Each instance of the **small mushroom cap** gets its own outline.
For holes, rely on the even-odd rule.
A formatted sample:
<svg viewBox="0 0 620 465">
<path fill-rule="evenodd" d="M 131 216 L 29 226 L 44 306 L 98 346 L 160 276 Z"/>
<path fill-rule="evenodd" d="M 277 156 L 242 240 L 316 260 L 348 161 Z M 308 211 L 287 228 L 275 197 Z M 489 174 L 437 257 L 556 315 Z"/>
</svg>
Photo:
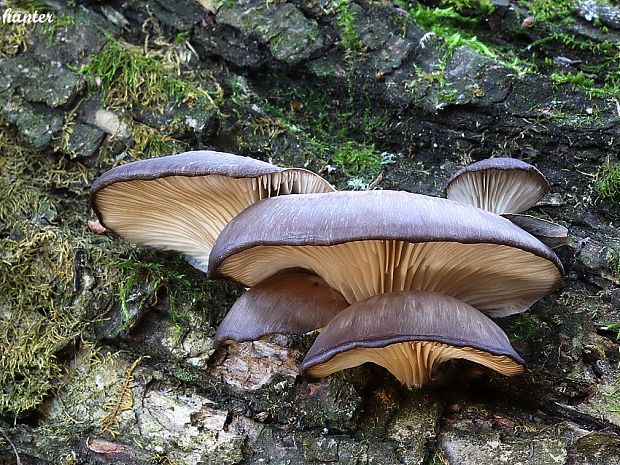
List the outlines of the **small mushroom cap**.
<svg viewBox="0 0 620 465">
<path fill-rule="evenodd" d="M 519 374 L 524 371 L 525 362 L 513 348 L 506 334 L 490 319 L 474 308 L 456 299 L 436 293 L 420 291 L 406 291 L 402 292 L 382 294 L 355 304 L 333 318 L 319 335 L 303 361 L 302 368 L 315 377 L 327 376 L 333 372 L 371 362 L 384 366 L 408 387 L 423 385 L 432 378 L 433 368 L 449 359 L 462 358 L 481 364 L 508 376 Z"/>
<path fill-rule="evenodd" d="M 454 201 L 478 207 L 497 214 L 510 213 L 518 213 L 534 206 L 549 191 L 549 183 L 540 171 L 533 166 L 520 160 L 511 158 L 493 158 L 480 161 L 467 166 L 453 174 L 448 183 L 446 190 L 447 198 Z"/>
<path fill-rule="evenodd" d="M 215 336 L 216 343 L 231 341 L 239 342 L 253 341 L 272 334 L 303 334 L 323 327 L 336 315 L 349 305 L 342 295 L 328 286 L 322 278 L 305 272 L 290 272 L 273 276 L 253 287 L 237 300 L 220 325 Z"/>
<path fill-rule="evenodd" d="M 210 260 L 210 276 L 229 278 L 251 287 L 281 270 L 296 268 L 306 269 L 320 276 L 333 288 L 341 293 L 351 304 L 381 293 L 405 290 L 428 290 L 452 296 L 494 316 L 502 316 L 523 311 L 539 299 L 559 286 L 562 280 L 563 268 L 557 256 L 545 245 L 504 218 L 477 208 L 437 198 L 402 192 L 384 191 L 311 194 L 267 199 L 248 208 L 228 224 L 215 244 Z"/>
<path fill-rule="evenodd" d="M 568 243 L 568 228 L 550 221 L 538 218 L 533 216 L 521 214 L 503 214 L 502 216 L 506 218 L 532 235 L 551 248 L 556 248 Z"/>
<path fill-rule="evenodd" d="M 194 151 L 177 155 L 138 161 L 117 167 L 105 173 L 93 183 L 90 193 L 91 204 L 101 224 L 113 232 L 135 243 L 161 249 L 178 251 L 190 257 L 190 263 L 206 272 L 209 254 L 215 240 L 228 221 L 245 208 L 258 200 L 274 195 L 309 192 L 329 192 L 335 189 L 318 175 L 304 169 L 285 169 L 254 159 L 225 153 L 208 151 Z"/>
</svg>

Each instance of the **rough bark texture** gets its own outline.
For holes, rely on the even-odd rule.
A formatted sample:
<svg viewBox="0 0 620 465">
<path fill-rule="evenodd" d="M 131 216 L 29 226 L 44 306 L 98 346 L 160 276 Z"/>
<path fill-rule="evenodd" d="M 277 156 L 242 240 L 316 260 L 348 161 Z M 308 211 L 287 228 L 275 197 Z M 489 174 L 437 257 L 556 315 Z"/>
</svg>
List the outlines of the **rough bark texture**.
<svg viewBox="0 0 620 465">
<path fill-rule="evenodd" d="M 237 463 L 440 464 L 620 464 L 620 347 L 616 339 L 620 323 L 620 211 L 615 194 L 600 187 L 617 161 L 620 144 L 619 78 L 614 78 L 620 53 L 620 8 L 616 2 L 509 2 L 504 0 L 424 2 L 429 8 L 457 8 L 465 19 L 436 21 L 463 29 L 462 35 L 429 33 L 429 15 L 416 3 L 374 1 L 134 0 L 123 2 L 45 2 L 45 10 L 56 15 L 53 25 L 2 24 L 0 59 L 0 283 L 0 411 L 0 464 L 232 464 Z M 569 244 L 557 250 L 568 273 L 564 287 L 523 314 L 497 320 L 530 367 L 527 374 L 510 380 L 464 363 L 434 386 L 409 393 L 384 370 L 365 366 L 318 381 L 300 376 L 299 364 L 313 337 L 274 339 L 213 349 L 216 326 L 243 289 L 227 283 L 210 282 L 175 255 L 139 249 L 100 231 L 88 204 L 88 186 L 107 168 L 135 159 L 204 148 L 243 154 L 287 166 L 307 167 L 325 176 L 340 189 L 383 188 L 440 196 L 451 173 L 467 163 L 494 155 L 515 157 L 534 163 L 550 180 L 551 192 L 533 212 L 569 227 Z M 43 7 L 23 2 L 31 10 Z"/>
</svg>

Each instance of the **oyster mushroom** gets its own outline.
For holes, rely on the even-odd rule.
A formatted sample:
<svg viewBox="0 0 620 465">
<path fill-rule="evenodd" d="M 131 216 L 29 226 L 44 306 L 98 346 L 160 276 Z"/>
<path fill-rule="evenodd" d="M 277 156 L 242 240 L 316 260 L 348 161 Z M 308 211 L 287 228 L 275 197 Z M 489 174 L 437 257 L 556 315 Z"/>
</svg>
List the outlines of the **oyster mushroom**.
<svg viewBox="0 0 620 465">
<path fill-rule="evenodd" d="M 442 363 L 452 359 L 465 359 L 478 363 L 507 376 L 511 376 L 523 373 L 525 362 L 513 348 L 505 333 L 490 319 L 474 308 L 456 299 L 432 292 L 416 291 L 405 291 L 379 295 L 353 305 L 333 318 L 319 335 L 303 361 L 302 367 L 310 376 L 321 377 L 368 362 L 373 362 L 386 368 L 398 379 L 409 388 L 422 386 L 431 380 L 435 368 Z"/>
<path fill-rule="evenodd" d="M 329 192 L 334 190 L 330 184 L 318 175 L 304 169 L 290 168 L 286 169 L 246 157 L 211 151 L 195 151 L 167 157 L 148 159 L 122 165 L 105 173 L 93 183 L 90 193 L 91 204 L 102 226 L 123 237 L 138 244 L 166 250 L 174 250 L 185 254 L 194 266 L 205 271 L 212 246 L 223 227 L 236 215 L 251 204 L 265 198 L 277 195 L 313 192 Z"/>
<path fill-rule="evenodd" d="M 556 223 L 529 215 L 523 214 L 503 214 L 502 216 L 508 219 L 512 222 L 537 238 L 542 242 L 552 248 L 556 248 L 568 243 L 568 229 L 565 227 Z"/>
<path fill-rule="evenodd" d="M 333 317 L 349 305 L 342 295 L 330 287 L 320 277 L 304 272 L 290 272 L 273 276 L 255 286 L 239 298 L 219 326 L 215 336 L 216 343 L 253 341 L 272 334 L 302 334 L 324 327 Z"/>
<path fill-rule="evenodd" d="M 532 207 L 545 195 L 549 188 L 549 183 L 541 172 L 533 166 L 517 159 L 507 158 L 494 158 L 480 161 L 467 166 L 457 172 L 450 178 L 446 191 L 447 198 L 454 201 L 475 206 L 502 215 L 552 248 L 568 243 L 568 230 L 561 225 L 529 215 L 518 214 Z"/>
<path fill-rule="evenodd" d="M 340 192 L 279 197 L 267 199 L 244 210 L 225 227 L 214 246 L 209 262 L 209 276 L 235 280 L 251 288 L 273 274 L 292 268 L 303 268 L 321 276 L 329 286 L 340 292 L 351 305 L 379 294 L 407 290 L 427 290 L 454 297 L 493 316 L 503 316 L 524 311 L 536 301 L 559 286 L 563 277 L 563 268 L 557 256 L 545 245 L 504 218 L 477 208 L 443 199 L 396 191 L 369 191 L 365 192 Z"/>
<path fill-rule="evenodd" d="M 549 189 L 549 183 L 539 170 L 527 163 L 514 158 L 492 158 L 473 163 L 454 173 L 448 182 L 446 189 L 446 198 L 461 203 L 475 206 L 497 214 L 512 213 L 519 213 L 532 207 L 544 196 Z"/>
</svg>

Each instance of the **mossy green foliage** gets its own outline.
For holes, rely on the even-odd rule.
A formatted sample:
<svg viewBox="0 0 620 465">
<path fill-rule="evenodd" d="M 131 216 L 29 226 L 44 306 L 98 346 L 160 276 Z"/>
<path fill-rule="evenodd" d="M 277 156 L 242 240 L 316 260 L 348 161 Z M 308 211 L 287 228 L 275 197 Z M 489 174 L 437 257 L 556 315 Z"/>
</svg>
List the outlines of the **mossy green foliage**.
<svg viewBox="0 0 620 465">
<path fill-rule="evenodd" d="M 430 458 L 428 462 L 429 465 L 449 465 L 450 463 L 447 458 L 443 452 L 441 448 L 437 448 L 434 452 Z"/>
<path fill-rule="evenodd" d="M 3 297 L 0 307 L 0 399 L 0 412 L 12 412 L 16 414 L 35 407 L 51 389 L 55 378 L 61 374 L 62 368 L 56 358 L 58 351 L 75 340 L 81 328 L 83 311 L 79 307 L 78 289 L 83 284 L 77 280 L 77 257 L 84 246 L 83 238 L 70 233 L 65 225 L 57 223 L 57 212 L 63 208 L 63 204 L 52 200 L 48 192 L 52 187 L 71 189 L 84 180 L 81 168 L 66 170 L 57 163 L 51 163 L 41 155 L 21 148 L 8 133 L 6 128 L 0 127 L 0 232 L 4 236 L 0 243 L 0 292 Z"/>
<path fill-rule="evenodd" d="M 432 32 L 443 39 L 445 46 L 445 54 L 444 63 L 452 54 L 457 47 L 468 46 L 481 55 L 496 60 L 501 64 L 519 73 L 536 71 L 532 63 L 504 53 L 499 47 L 493 45 L 492 41 L 479 39 L 479 34 L 485 32 L 485 17 L 493 11 L 493 7 L 490 2 L 483 0 L 466 0 L 460 1 L 448 0 L 441 2 L 444 7 L 428 7 L 419 3 L 412 5 L 405 0 L 397 0 L 397 4 L 410 14 L 411 18 L 422 28 Z M 473 11 L 472 15 L 464 15 L 461 9 L 469 9 Z"/>
<path fill-rule="evenodd" d="M 63 15 L 50 9 L 44 2 L 27 0 L 11 1 L 7 2 L 6 7 L 14 10 L 14 12 L 20 11 L 25 12 L 36 12 L 40 13 L 53 12 L 54 16 L 51 23 L 46 22 L 36 25 L 44 31 L 51 43 L 55 42 L 55 36 L 58 31 L 66 28 L 75 23 L 75 17 L 68 15 Z M 26 38 L 33 29 L 32 25 L 24 23 L 5 23 L 0 20 L 0 54 L 4 54 L 9 56 L 13 56 L 27 48 Z"/>
<path fill-rule="evenodd" d="M 28 33 L 27 25 L 22 23 L 16 24 L 4 24 L 0 22 L 0 55 L 13 56 L 27 48 L 26 38 Z"/>
<path fill-rule="evenodd" d="M 341 145 L 337 150 L 332 159 L 336 163 L 342 166 L 345 173 L 354 175 L 360 173 L 377 173 L 381 167 L 381 157 L 372 144 L 370 146 L 359 144 L 353 141 L 348 141 Z"/>
<path fill-rule="evenodd" d="M 523 56 L 527 55 L 541 61 L 541 67 L 550 74 L 558 84 L 567 84 L 581 86 L 590 96 L 607 95 L 618 95 L 620 91 L 620 43 L 604 38 L 608 31 L 595 20 L 593 24 L 601 28 L 602 38 L 588 38 L 585 34 L 581 35 L 566 33 L 567 25 L 575 22 L 575 15 L 577 2 L 572 0 L 535 0 L 531 2 L 523 2 L 529 9 L 534 21 L 532 28 L 537 29 L 539 34 L 542 38 L 531 43 L 519 54 Z M 568 73 L 562 63 L 554 63 L 552 57 L 563 53 L 577 61 L 576 66 L 577 72 Z M 565 52 L 561 52 L 562 49 L 569 49 Z"/>
<path fill-rule="evenodd" d="M 525 313 L 515 316 L 513 321 L 508 326 L 508 333 L 512 335 L 519 340 L 526 341 L 531 344 L 544 340 L 550 329 L 548 324 L 540 319 L 537 315 L 530 313 Z"/>
<path fill-rule="evenodd" d="M 613 164 L 608 162 L 601 167 L 595 182 L 595 188 L 598 194 L 605 199 L 609 200 L 616 203 L 620 203 L 620 163 Z"/>
<path fill-rule="evenodd" d="M 495 58 L 497 54 L 493 52 L 490 48 L 476 37 L 474 31 L 480 20 L 476 17 L 467 17 L 458 12 L 452 7 L 441 8 L 435 7 L 427 7 L 419 3 L 415 7 L 406 6 L 415 22 L 422 28 L 433 32 L 444 39 L 449 54 L 458 47 L 465 45 L 472 48 L 482 55 Z"/>
<path fill-rule="evenodd" d="M 569 83 L 578 86 L 589 87 L 594 85 L 594 80 L 588 77 L 581 71 L 576 73 L 564 72 L 556 72 L 551 75 L 551 79 L 560 84 L 564 84 Z"/>
<path fill-rule="evenodd" d="M 178 77 L 172 63 L 163 59 L 162 55 L 156 51 L 145 53 L 135 46 L 110 39 L 104 48 L 98 53 L 92 56 L 90 63 L 81 69 L 82 73 L 100 80 L 101 91 L 107 105 L 114 106 L 118 105 L 130 108 L 141 106 L 148 107 L 183 102 L 189 104 L 197 104 L 209 107 L 216 106 L 216 101 L 221 96 L 219 88 L 207 90 L 193 83 Z"/>
<path fill-rule="evenodd" d="M 129 309 L 130 302 L 135 296 L 145 297 L 144 287 L 145 283 L 149 290 L 146 296 L 149 300 L 149 305 L 154 305 L 163 288 L 165 290 L 166 306 L 176 337 L 180 338 L 184 330 L 184 310 L 182 304 L 194 303 L 199 301 L 210 294 L 211 286 L 203 275 L 190 277 L 187 273 L 189 266 L 179 258 L 170 258 L 164 263 L 150 260 L 157 260 L 155 256 L 149 258 L 150 253 L 144 253 L 140 260 L 132 259 L 125 259 L 110 264 L 119 271 L 117 296 L 124 319 L 125 330 L 129 329 L 135 322 Z"/>
<path fill-rule="evenodd" d="M 187 145 L 183 142 L 174 138 L 162 131 L 134 121 L 131 127 L 131 134 L 135 144 L 127 151 L 133 158 L 138 159 L 142 158 L 169 155 L 187 150 Z"/>
<path fill-rule="evenodd" d="M 110 235 L 96 235 L 89 230 L 87 222 L 95 216 L 89 206 L 87 191 L 99 169 L 86 167 L 75 161 L 48 158 L 45 154 L 21 147 L 7 127 L 0 126 L 0 284 L 0 342 L 0 414 L 12 413 L 16 415 L 35 408 L 57 385 L 64 372 L 63 362 L 58 359 L 58 353 L 76 344 L 102 336 L 93 329 L 105 325 L 104 334 L 119 333 L 130 329 L 137 319 L 115 317 L 118 311 L 128 313 L 128 307 L 144 306 L 133 314 L 139 315 L 164 298 L 173 331 L 180 338 L 184 332 L 186 311 L 191 307 L 209 302 L 214 317 L 220 317 L 229 301 L 230 286 L 215 286 L 177 256 L 168 257 L 140 249 Z M 114 332 L 109 326 L 120 320 L 121 327 Z"/>
<path fill-rule="evenodd" d="M 56 359 L 56 353 L 68 344 L 77 336 L 80 319 L 78 312 L 71 308 L 70 295 L 74 271 L 73 262 L 74 253 L 69 236 L 55 228 L 37 228 L 23 223 L 18 230 L 19 236 L 14 239 L 4 239 L 0 253 L 0 291 L 4 297 L 0 310 L 0 368 L 0 412 L 10 411 L 17 413 L 35 407 L 44 397 L 52 386 L 53 379 L 59 376 L 62 369 Z"/>
<path fill-rule="evenodd" d="M 324 90 L 311 86 L 295 86 L 289 82 L 280 84 L 275 76 L 270 81 L 268 98 L 258 98 L 253 94 L 247 94 L 235 79 L 232 83 L 233 93 L 229 100 L 236 105 L 247 106 L 255 104 L 265 111 L 266 116 L 248 120 L 249 133 L 258 134 L 272 146 L 280 136 L 302 140 L 307 158 L 325 165 L 331 163 L 340 167 L 350 176 L 374 177 L 378 174 L 382 161 L 380 152 L 384 150 L 391 151 L 392 147 L 381 146 L 380 134 L 389 124 L 389 113 L 384 109 L 375 109 L 371 99 L 361 102 L 354 102 L 352 94 L 341 92 L 334 95 Z M 238 115 L 241 121 L 248 117 Z M 355 110 L 361 105 L 365 110 Z M 256 145 L 247 149 L 256 150 Z M 268 151 L 270 147 L 263 147 Z"/>
<path fill-rule="evenodd" d="M 440 4 L 445 7 L 451 7 L 457 10 L 472 10 L 482 14 L 489 14 L 494 11 L 494 7 L 491 0 L 440 0 Z"/>
<path fill-rule="evenodd" d="M 13 56 L 27 48 L 27 44 L 26 39 L 29 32 L 29 25 L 22 23 L 5 23 L 0 20 L 0 55 Z M 33 5 L 29 4 L 33 2 L 8 2 L 6 6 L 7 7 L 23 10 L 30 10 Z M 3 9 L 0 13 L 4 11 Z"/>
<path fill-rule="evenodd" d="M 519 73 L 528 72 L 544 72 L 551 76 L 558 85 L 575 85 L 580 87 L 591 96 L 620 94 L 620 44 L 611 40 L 587 39 L 566 33 L 566 24 L 575 22 L 576 1 L 570 0 L 536 0 L 519 2 L 528 9 L 535 21 L 531 26 L 542 38 L 528 44 L 520 50 L 514 48 L 507 50 L 486 27 L 486 16 L 491 13 L 493 8 L 486 1 L 466 0 L 446 0 L 439 2 L 439 6 L 426 6 L 419 3 L 413 4 L 405 0 L 397 0 L 398 5 L 410 13 L 411 19 L 424 29 L 433 32 L 443 38 L 446 48 L 446 57 L 449 57 L 456 48 L 464 45 L 473 49 L 481 55 L 496 60 L 501 64 Z M 547 45 L 550 53 L 557 55 L 559 50 L 567 48 L 575 52 L 566 55 L 582 61 L 575 72 L 567 72 L 565 67 L 560 63 L 554 63 L 552 58 L 547 56 Z"/>
<path fill-rule="evenodd" d="M 349 0 L 338 0 L 336 8 L 336 25 L 340 31 L 341 43 L 345 50 L 353 52 L 360 51 L 363 47 L 363 43 L 356 28 L 356 13 L 351 9 Z"/>
<path fill-rule="evenodd" d="M 74 17 L 70 15 L 66 15 L 60 16 L 56 15 L 52 23 L 45 23 L 45 27 L 46 33 L 48 37 L 50 45 L 54 44 L 57 39 L 57 33 L 62 30 L 64 30 L 74 25 L 76 21 Z"/>
<path fill-rule="evenodd" d="M 529 7 L 530 12 L 537 22 L 546 22 L 558 19 L 568 19 L 574 11 L 576 0 L 533 0 Z"/>
<path fill-rule="evenodd" d="M 612 386 L 613 390 L 606 395 L 611 399 L 611 406 L 610 410 L 614 413 L 620 414 L 620 376 L 613 381 Z M 620 330 L 618 334 L 620 335 Z"/>
<path fill-rule="evenodd" d="M 609 331 L 617 333 L 616 334 L 616 340 L 620 340 L 620 323 L 615 323 L 602 327 L 601 329 L 605 331 Z M 620 266 L 620 262 L 618 262 L 618 266 Z"/>
<path fill-rule="evenodd" d="M 620 281 L 620 251 L 616 249 L 609 247 L 606 252 L 606 259 L 608 266 L 611 271 L 612 275 L 612 279 Z"/>
<path fill-rule="evenodd" d="M 579 86 L 591 96 L 620 95 L 620 44 L 609 40 L 597 41 L 580 39 L 563 32 L 552 32 L 559 25 L 550 23 L 543 26 L 548 32 L 546 37 L 535 42 L 530 45 L 531 50 L 543 49 L 547 46 L 554 50 L 562 47 L 570 49 L 577 58 L 584 58 L 579 65 L 579 71 L 575 73 L 569 73 L 560 65 L 555 64 L 551 58 L 546 58 L 543 62 L 545 67 L 553 72 L 551 77 L 560 84 L 570 84 Z"/>
</svg>

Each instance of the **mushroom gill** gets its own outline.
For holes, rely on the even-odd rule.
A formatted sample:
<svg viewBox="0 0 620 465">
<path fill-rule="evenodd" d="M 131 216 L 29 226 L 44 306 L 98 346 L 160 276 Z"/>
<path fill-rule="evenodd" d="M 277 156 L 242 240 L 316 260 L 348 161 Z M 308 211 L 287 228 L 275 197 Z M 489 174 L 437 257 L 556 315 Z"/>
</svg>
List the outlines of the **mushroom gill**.
<svg viewBox="0 0 620 465">
<path fill-rule="evenodd" d="M 161 249 L 178 251 L 190 257 L 194 266 L 206 272 L 210 251 L 220 232 L 229 221 L 249 205 L 262 199 L 277 195 L 333 191 L 333 187 L 318 175 L 303 169 L 285 169 L 253 159 L 225 153 L 202 151 L 129 163 L 110 170 L 96 180 L 91 189 L 91 203 L 102 225 L 117 234 L 135 243 Z"/>
<path fill-rule="evenodd" d="M 402 192 L 373 191 L 369 192 L 340 192 L 317 195 L 301 195 L 290 201 L 283 197 L 266 200 L 247 209 L 229 223 L 214 246 L 210 264 L 210 275 L 230 278 L 251 287 L 280 270 L 297 267 L 305 268 L 320 276 L 352 304 L 381 293 L 414 290 L 434 291 L 454 297 L 494 316 L 502 316 L 523 311 L 560 284 L 563 271 L 559 260 L 548 247 L 507 220 L 479 209 L 446 200 Z"/>
<path fill-rule="evenodd" d="M 329 286 L 320 277 L 301 271 L 280 274 L 270 277 L 248 291 L 238 299 L 219 326 L 215 336 L 216 343 L 253 341 L 272 334 L 303 334 L 323 327 L 337 314 L 348 306 L 343 296 Z"/>
<path fill-rule="evenodd" d="M 549 183 L 539 170 L 533 166 L 517 159 L 507 158 L 492 158 L 473 163 L 458 171 L 450 178 L 446 190 L 446 195 L 448 199 L 461 203 L 471 205 L 497 214 L 516 213 L 526 210 L 533 206 L 545 195 L 549 188 Z"/>
<path fill-rule="evenodd" d="M 311 376 L 320 377 L 369 362 L 383 366 L 408 387 L 419 387 L 429 382 L 437 366 L 451 359 L 465 359 L 485 366 L 507 376 L 517 375 L 524 371 L 524 362 L 512 347 L 505 333 L 490 319 L 474 308 L 456 299 L 432 292 L 416 291 L 407 291 L 379 295 L 353 305 L 337 315 L 319 335 L 303 361 L 302 367 Z"/>
</svg>

